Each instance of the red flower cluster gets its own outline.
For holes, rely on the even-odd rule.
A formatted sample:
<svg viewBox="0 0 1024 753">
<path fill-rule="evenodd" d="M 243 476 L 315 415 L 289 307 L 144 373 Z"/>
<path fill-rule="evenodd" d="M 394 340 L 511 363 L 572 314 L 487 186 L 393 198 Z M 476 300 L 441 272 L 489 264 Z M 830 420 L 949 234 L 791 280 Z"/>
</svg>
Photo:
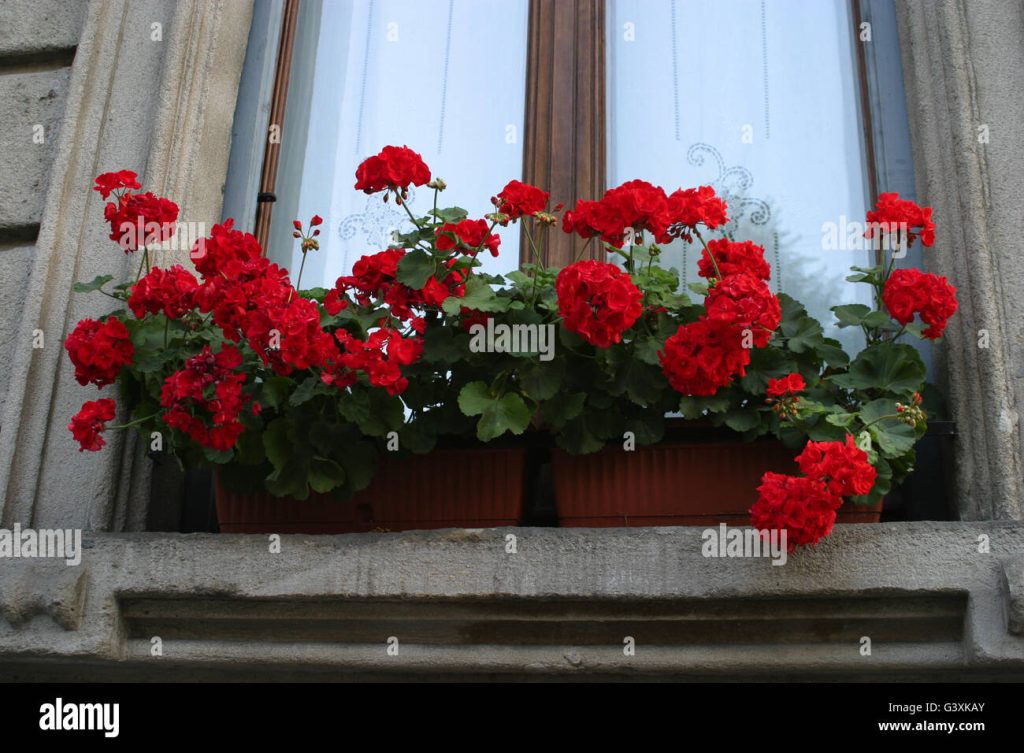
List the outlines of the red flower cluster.
<svg viewBox="0 0 1024 753">
<path fill-rule="evenodd" d="M 168 318 L 178 319 L 195 306 L 194 295 L 199 283 L 192 274 L 179 265 L 174 265 L 168 270 L 153 268 L 151 272 L 143 277 L 132 287 L 128 305 L 136 317 L 141 318 L 147 313 L 157 313 L 162 311 Z"/>
<path fill-rule="evenodd" d="M 493 201 L 497 211 L 507 215 L 510 220 L 544 211 L 550 196 L 549 192 L 544 191 L 537 187 L 513 179 L 502 190 Z M 507 220 L 501 224 L 507 226 Z"/>
<path fill-rule="evenodd" d="M 71 418 L 68 428 L 80 445 L 79 451 L 98 451 L 105 445 L 105 441 L 100 435 L 105 430 L 107 421 L 113 420 L 116 414 L 116 406 L 114 400 L 106 397 L 99 400 L 86 402 L 75 416 Z"/>
<path fill-rule="evenodd" d="M 127 191 L 119 196 L 116 203 L 106 203 L 104 211 L 104 215 L 111 228 L 110 239 L 118 243 L 125 253 L 133 252 L 145 246 L 168 240 L 175 232 L 179 209 L 174 202 L 149 192 L 138 194 Z"/>
<path fill-rule="evenodd" d="M 898 193 L 881 193 L 875 209 L 867 212 L 867 219 L 869 226 L 865 233 L 865 237 L 872 238 L 878 224 L 883 232 L 895 233 L 901 225 L 905 225 L 908 233 L 908 246 L 919 236 L 924 247 L 933 246 L 935 226 L 931 219 L 932 211 L 930 207 L 921 207 L 912 201 L 901 199 Z"/>
<path fill-rule="evenodd" d="M 698 396 L 712 396 L 719 389 L 729 384 L 735 376 L 744 377 L 746 367 L 750 361 L 750 349 L 742 347 L 739 334 L 733 327 L 702 317 L 698 321 L 680 326 L 677 331 L 666 340 L 664 350 L 658 353 L 663 372 L 674 389 L 683 394 Z"/>
<path fill-rule="evenodd" d="M 702 249 L 702 255 L 698 262 L 698 274 L 706 279 L 718 279 L 737 274 L 747 273 L 758 279 L 766 281 L 770 279 L 771 272 L 769 264 L 764 260 L 764 248 L 749 241 L 741 242 L 733 242 L 725 238 L 709 240 L 706 249 Z"/>
<path fill-rule="evenodd" d="M 705 302 L 706 316 L 691 324 L 682 325 L 665 343 L 665 349 L 657 354 L 663 371 L 675 389 L 685 394 L 711 395 L 731 382 L 734 377 L 746 375 L 746 366 L 751 363 L 751 347 L 765 347 L 782 319 L 782 308 L 764 280 L 751 273 L 761 271 L 755 245 L 748 248 L 738 243 L 720 247 L 733 274 L 726 274 L 709 292 Z"/>
<path fill-rule="evenodd" d="M 164 420 L 169 427 L 185 432 L 200 445 L 217 450 L 230 450 L 244 430 L 244 426 L 238 419 L 246 402 L 242 393 L 245 373 L 234 371 L 242 364 L 242 356 L 235 347 L 226 344 L 215 355 L 208 345 L 198 354 L 187 360 L 184 367 L 167 378 L 161 391 L 161 406 L 165 409 Z"/>
<path fill-rule="evenodd" d="M 406 147 L 385 146 L 379 154 L 368 158 L 357 167 L 355 189 L 370 194 L 388 189 L 405 192 L 410 185 L 422 186 L 431 180 L 430 171 L 419 154 Z"/>
<path fill-rule="evenodd" d="M 558 274 L 555 284 L 560 314 L 566 329 L 581 336 L 592 345 L 604 348 L 621 341 L 622 333 L 634 324 L 642 312 L 641 300 L 643 295 L 626 273 L 613 264 L 592 260 L 584 260 L 565 267 Z"/>
<path fill-rule="evenodd" d="M 677 236 L 691 241 L 689 230 L 695 229 L 698 224 L 702 224 L 711 230 L 728 223 L 727 205 L 710 186 L 702 186 L 695 189 L 679 189 L 668 197 L 668 228 L 671 236 Z"/>
<path fill-rule="evenodd" d="M 262 250 L 256 238 L 251 234 L 235 230 L 233 220 L 229 218 L 224 223 L 213 226 L 210 237 L 198 240 L 191 251 L 191 257 L 198 272 L 206 279 L 217 277 L 233 279 L 239 276 L 247 263 L 262 257 Z"/>
<path fill-rule="evenodd" d="M 131 363 L 134 352 L 134 347 L 127 327 L 116 317 L 110 316 L 102 323 L 89 318 L 80 321 L 73 332 L 67 336 L 64 345 L 75 368 L 75 377 L 82 386 L 92 383 L 101 388 L 114 382 L 121 368 Z"/>
<path fill-rule="evenodd" d="M 825 483 L 830 493 L 841 496 L 866 495 L 873 488 L 877 475 L 875 468 L 869 463 L 867 453 L 856 446 L 853 436 L 847 434 L 844 442 L 817 442 L 809 441 L 803 451 L 796 459 L 803 474 Z"/>
<path fill-rule="evenodd" d="M 750 510 L 752 525 L 761 530 L 786 529 L 789 550 L 805 544 L 814 544 L 831 531 L 844 496 L 869 494 L 874 485 L 878 473 L 868 461 L 867 453 L 857 447 L 852 436 L 848 434 L 844 442 L 808 442 L 803 452 L 796 459 L 805 477 L 798 477 L 768 472 L 762 478 L 758 499 Z"/>
<path fill-rule="evenodd" d="M 337 350 L 333 340 L 320 326 L 320 309 L 316 302 L 294 294 L 290 300 L 278 301 L 257 307 L 248 312 L 244 324 L 244 333 L 251 346 L 266 364 L 270 365 L 277 374 L 288 375 L 295 369 L 305 369 L 322 366 L 336 354 Z"/>
<path fill-rule="evenodd" d="M 567 211 L 563 217 L 563 230 L 568 233 L 575 233 L 584 238 L 600 236 L 602 240 L 618 248 L 624 244 L 627 228 L 639 233 L 649 231 L 660 244 L 670 242 L 673 237 L 688 235 L 687 230 L 701 223 L 712 229 L 727 221 L 725 204 L 710 187 L 679 190 L 667 196 L 664 190 L 645 181 L 633 180 L 611 189 L 599 201 L 579 200 L 574 210 Z"/>
<path fill-rule="evenodd" d="M 411 307 L 439 306 L 447 297 L 464 295 L 466 274 L 458 270 L 448 271 L 441 282 L 431 275 L 421 290 L 415 290 L 397 281 L 398 264 L 407 252 L 402 249 L 390 249 L 362 257 L 353 265 L 353 275 L 339 277 L 336 284 L 337 297 L 332 296 L 332 308 L 340 305 L 341 295 L 350 289 L 354 290 L 356 301 L 362 306 L 368 305 L 375 297 L 388 304 L 394 317 L 404 320 L 417 319 Z M 448 262 L 449 267 L 454 264 L 457 257 L 453 256 Z"/>
<path fill-rule="evenodd" d="M 129 170 L 120 170 L 120 171 L 104 173 L 96 177 L 93 190 L 97 190 L 105 201 L 112 193 L 121 189 L 127 189 L 131 190 L 140 189 L 141 187 L 137 180 L 137 174 Z"/>
<path fill-rule="evenodd" d="M 767 396 L 774 398 L 781 398 L 789 396 L 802 391 L 806 388 L 806 383 L 802 376 L 798 373 L 791 373 L 785 377 L 774 379 L 769 379 L 767 386 Z"/>
<path fill-rule="evenodd" d="M 759 497 L 750 510 L 752 525 L 763 533 L 772 530 L 786 530 L 787 549 L 791 552 L 798 546 L 815 544 L 832 530 L 841 500 L 827 490 L 824 483 L 816 479 L 766 472 L 758 489 Z"/>
<path fill-rule="evenodd" d="M 358 371 L 363 371 L 372 385 L 385 388 L 390 395 L 399 395 L 408 387 L 408 380 L 402 376 L 401 367 L 413 364 L 423 355 L 423 342 L 417 338 L 403 338 L 396 329 L 382 328 L 371 333 L 365 342 L 354 337 L 345 330 L 340 330 L 335 334 L 345 351 L 337 360 L 336 369 L 325 371 L 322 376 L 323 382 L 341 387 L 347 386 L 355 382 Z"/>
<path fill-rule="evenodd" d="M 924 336 L 930 339 L 937 339 L 942 337 L 947 321 L 957 310 L 956 288 L 949 283 L 945 277 L 923 272 L 913 268 L 894 270 L 886 282 L 883 294 L 883 301 L 891 316 L 900 324 L 905 325 L 913 321 L 915 314 L 919 314 L 923 322 L 929 325 L 923 332 Z"/>
<path fill-rule="evenodd" d="M 781 306 L 778 299 L 770 290 L 764 281 L 746 273 L 728 275 L 711 288 L 705 302 L 708 319 L 735 330 L 742 335 L 744 330 L 748 330 L 754 347 L 762 348 L 768 344 L 772 334 L 781 322 Z"/>
<path fill-rule="evenodd" d="M 439 251 L 450 251 L 459 247 L 461 253 L 475 256 L 482 248 L 486 248 L 493 257 L 497 257 L 500 243 L 500 237 L 489 232 L 488 224 L 484 219 L 472 220 L 467 219 L 456 224 L 446 223 L 436 231 L 437 238 L 436 247 Z"/>
</svg>

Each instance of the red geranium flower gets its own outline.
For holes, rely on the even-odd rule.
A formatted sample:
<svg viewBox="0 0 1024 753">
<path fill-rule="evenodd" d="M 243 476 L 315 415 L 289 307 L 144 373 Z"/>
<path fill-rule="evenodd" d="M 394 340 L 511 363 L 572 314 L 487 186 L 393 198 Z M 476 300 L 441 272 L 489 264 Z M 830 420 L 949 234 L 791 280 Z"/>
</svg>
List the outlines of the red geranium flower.
<svg viewBox="0 0 1024 753">
<path fill-rule="evenodd" d="M 127 328 L 117 317 L 110 316 L 102 323 L 89 318 L 80 321 L 73 332 L 67 336 L 64 345 L 75 368 L 75 377 L 82 386 L 92 383 L 101 388 L 114 382 L 121 368 L 131 363 L 134 352 L 134 347 Z"/>
<path fill-rule="evenodd" d="M 766 346 L 781 321 L 781 306 L 778 299 L 770 290 L 764 281 L 746 273 L 728 275 L 711 289 L 705 301 L 708 319 L 718 322 L 724 326 L 731 326 L 739 330 L 748 329 L 751 333 L 751 340 L 754 346 L 760 348 Z"/>
<path fill-rule="evenodd" d="M 410 185 L 422 186 L 429 182 L 431 178 L 429 169 L 419 154 L 406 147 L 387 146 L 377 155 L 369 158 L 359 165 L 356 172 L 357 181 L 354 188 L 370 194 L 387 189 L 406 191 Z"/>
<path fill-rule="evenodd" d="M 234 346 L 225 345 L 215 354 L 207 344 L 200 353 L 188 359 L 184 367 L 167 378 L 161 390 L 161 406 L 165 408 L 164 421 L 170 427 L 184 432 L 200 445 L 221 451 L 231 449 L 244 430 L 244 426 L 238 419 L 246 403 L 242 393 L 245 373 L 235 371 L 242 363 L 242 355 Z"/>
<path fill-rule="evenodd" d="M 696 322 L 679 326 L 678 331 L 666 340 L 664 350 L 658 354 L 662 369 L 672 387 L 683 395 L 710 396 L 731 382 L 734 376 L 745 376 L 745 367 L 750 363 L 750 349 L 742 347 L 739 333 L 736 329 L 706 318 L 701 318 Z"/>
<path fill-rule="evenodd" d="M 140 189 L 141 187 L 137 180 L 137 174 L 129 170 L 120 170 L 120 171 L 104 173 L 96 177 L 93 190 L 97 190 L 105 201 L 114 191 L 121 189 Z"/>
<path fill-rule="evenodd" d="M 762 477 L 762 482 L 758 489 L 759 497 L 750 510 L 752 526 L 764 532 L 774 530 L 786 530 L 787 550 L 792 551 L 798 546 L 815 544 L 830 532 L 835 522 L 837 509 L 841 506 L 842 499 L 829 492 L 824 483 L 817 479 L 767 472 Z"/>
<path fill-rule="evenodd" d="M 886 283 L 883 293 L 883 301 L 891 316 L 900 324 L 905 325 L 913 321 L 915 314 L 919 314 L 923 322 L 929 325 L 923 332 L 924 336 L 930 339 L 937 339 L 942 337 L 947 321 L 957 310 L 956 288 L 949 283 L 945 277 L 923 272 L 913 268 L 894 270 Z"/>
<path fill-rule="evenodd" d="M 726 202 L 720 198 L 711 186 L 702 186 L 695 189 L 679 189 L 668 196 L 665 221 L 666 226 L 671 230 L 673 235 L 689 240 L 690 236 L 689 231 L 695 229 L 698 224 L 702 224 L 711 230 L 728 223 Z"/>
<path fill-rule="evenodd" d="M 892 234 L 896 233 L 901 225 L 906 227 L 908 235 L 908 247 L 919 236 L 923 245 L 929 247 L 933 245 L 935 226 L 931 219 L 932 211 L 930 207 L 921 207 L 912 201 L 899 198 L 899 193 L 881 193 L 875 209 L 867 212 L 867 220 L 869 224 L 864 237 L 872 238 L 876 229 Z M 881 227 L 876 228 L 875 223 Z"/>
<path fill-rule="evenodd" d="M 132 287 L 128 305 L 137 318 L 141 318 L 147 313 L 157 313 L 161 311 L 170 319 L 178 319 L 186 312 L 194 307 L 194 294 L 198 286 L 197 279 L 180 265 L 174 265 L 168 271 L 154 267 L 151 272 L 143 277 Z"/>
<path fill-rule="evenodd" d="M 784 377 L 775 379 L 769 379 L 767 387 L 767 396 L 775 398 L 782 398 L 802 391 L 806 388 L 806 384 L 802 376 L 798 373 L 792 373 Z"/>
<path fill-rule="evenodd" d="M 702 249 L 702 254 L 698 264 L 698 274 L 706 279 L 728 277 L 735 274 L 746 273 L 765 281 L 769 280 L 771 275 L 770 265 L 764 260 L 764 248 L 749 241 L 739 243 L 722 238 L 710 240 L 707 244 L 707 249 Z M 717 272 L 714 264 L 717 263 Z"/>
<path fill-rule="evenodd" d="M 463 254 L 475 255 L 482 248 L 486 248 L 493 257 L 497 257 L 500 240 L 498 235 L 490 233 L 488 223 L 482 219 L 473 220 L 467 219 L 456 224 L 446 223 L 436 231 L 437 238 L 436 246 L 439 251 L 451 251 L 461 244 Z"/>
<path fill-rule="evenodd" d="M 875 468 L 869 463 L 867 453 L 856 446 L 853 435 L 847 434 L 844 442 L 819 442 L 809 441 L 803 451 L 796 459 L 802 472 L 809 477 L 825 483 L 830 493 L 840 496 L 847 496 L 868 494 L 874 486 L 877 474 Z"/>
<path fill-rule="evenodd" d="M 179 209 L 174 202 L 149 192 L 140 194 L 126 192 L 119 197 L 117 203 L 107 203 L 104 210 L 104 215 L 111 228 L 110 239 L 118 243 L 125 253 L 133 252 L 144 246 L 163 242 L 169 239 L 175 233 Z"/>
<path fill-rule="evenodd" d="M 191 255 L 197 270 L 205 278 L 218 277 L 230 279 L 236 278 L 246 263 L 262 257 L 262 250 L 255 236 L 234 229 L 233 219 L 229 218 L 222 224 L 213 225 L 210 238 L 199 239 L 192 250 Z"/>
<path fill-rule="evenodd" d="M 621 341 L 622 333 L 634 324 L 642 312 L 641 300 L 642 295 L 625 272 L 613 264 L 592 260 L 584 260 L 565 267 L 558 274 L 555 284 L 560 314 L 566 329 L 579 335 L 593 345 L 604 348 Z"/>
<path fill-rule="evenodd" d="M 514 220 L 525 215 L 531 215 L 544 210 L 551 194 L 537 187 L 513 179 L 502 190 L 496 198 L 495 205 L 498 212 L 508 215 L 509 219 Z"/>
<path fill-rule="evenodd" d="M 86 402 L 77 414 L 73 416 L 68 426 L 74 437 L 80 443 L 80 451 L 99 451 L 106 443 L 100 434 L 105 430 L 107 421 L 113 420 L 116 413 L 116 405 L 113 399 L 103 398 L 99 400 Z"/>
</svg>

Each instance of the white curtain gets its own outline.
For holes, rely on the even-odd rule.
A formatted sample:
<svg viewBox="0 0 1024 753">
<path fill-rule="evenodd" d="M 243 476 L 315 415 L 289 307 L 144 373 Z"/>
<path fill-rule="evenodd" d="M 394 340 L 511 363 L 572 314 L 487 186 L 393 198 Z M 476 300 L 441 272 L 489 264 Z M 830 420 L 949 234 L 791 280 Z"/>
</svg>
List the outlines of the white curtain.
<svg viewBox="0 0 1024 753">
<path fill-rule="evenodd" d="M 434 176 L 443 178 L 450 187 L 439 198 L 439 206 L 462 206 L 475 219 L 494 209 L 489 201 L 510 179 L 521 178 L 528 0 L 324 0 L 319 10 L 319 26 L 307 124 L 299 121 L 303 134 L 285 131 L 289 139 L 304 138 L 298 202 L 298 217 L 305 222 L 315 212 L 326 218 L 320 251 L 307 259 L 301 286 L 332 285 L 360 256 L 387 248 L 392 230 L 412 228 L 402 208 L 354 190 L 356 166 L 387 144 L 406 145 L 423 155 Z M 290 239 L 292 217 L 280 217 L 275 210 L 270 256 L 297 271 L 301 253 Z M 503 241 L 498 259 L 481 254 L 485 272 L 509 271 L 519 266 L 518 229 L 498 229 Z M 432 189 L 413 188 L 409 205 L 418 216 L 431 209 Z"/>
<path fill-rule="evenodd" d="M 773 271 L 773 287 L 800 299 L 821 322 L 832 322 L 831 305 L 870 301 L 870 289 L 843 281 L 850 265 L 873 264 L 869 251 L 824 249 L 821 232 L 824 223 L 863 222 L 868 192 L 854 44 L 859 44 L 846 0 L 608 0 L 609 102 L 609 185 L 639 177 L 671 189 L 710 184 L 727 196 L 735 239 L 751 239 L 764 245 Z M 679 269 L 686 281 L 695 282 L 697 251 L 677 240 L 666 254 L 666 263 Z M 856 333 L 826 328 L 826 334 L 839 337 L 854 351 L 861 346 Z"/>
</svg>

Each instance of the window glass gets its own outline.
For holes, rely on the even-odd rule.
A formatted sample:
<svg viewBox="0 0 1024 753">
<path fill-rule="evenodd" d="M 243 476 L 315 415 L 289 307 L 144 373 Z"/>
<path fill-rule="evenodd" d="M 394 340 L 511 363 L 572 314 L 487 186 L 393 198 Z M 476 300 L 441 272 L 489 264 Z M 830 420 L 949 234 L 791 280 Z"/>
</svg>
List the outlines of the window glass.
<svg viewBox="0 0 1024 753">
<path fill-rule="evenodd" d="M 475 218 L 493 210 L 489 200 L 511 179 L 521 177 L 528 0 L 353 0 L 345 2 L 306 3 L 298 30 L 284 131 L 282 155 L 268 256 L 297 271 L 301 255 L 291 235 L 293 216 L 305 221 L 316 212 L 326 219 L 319 252 L 307 259 L 301 286 L 330 285 L 361 256 L 387 248 L 392 230 L 412 228 L 402 208 L 354 190 L 356 166 L 387 144 L 406 145 L 421 154 L 435 176 L 443 178 L 450 187 L 440 195 L 440 206 L 462 206 Z M 501 228 L 501 255 L 496 259 L 482 253 L 483 271 L 500 272 L 516 268 L 519 256 L 517 228 Z M 412 188 L 408 203 L 416 215 L 431 210 L 432 189 Z"/>
<path fill-rule="evenodd" d="M 828 309 L 840 303 L 870 302 L 870 288 L 845 282 L 849 266 L 873 264 L 873 252 L 848 238 L 850 222 L 863 223 L 869 191 L 851 13 L 847 2 L 779 0 L 613 0 L 607 4 L 609 185 L 640 177 L 671 191 L 684 186 L 711 185 L 728 200 L 731 222 L 725 230 L 737 240 L 749 239 L 763 245 L 772 270 L 772 289 L 796 296 L 823 324 L 835 320 Z M 695 282 L 699 249 L 678 240 L 666 249 L 665 264 L 679 269 L 684 282 Z M 848 348 L 859 349 L 857 332 L 826 327 L 826 335 L 840 338 Z M 835 244 L 827 234 L 831 222 L 836 228 Z"/>
</svg>

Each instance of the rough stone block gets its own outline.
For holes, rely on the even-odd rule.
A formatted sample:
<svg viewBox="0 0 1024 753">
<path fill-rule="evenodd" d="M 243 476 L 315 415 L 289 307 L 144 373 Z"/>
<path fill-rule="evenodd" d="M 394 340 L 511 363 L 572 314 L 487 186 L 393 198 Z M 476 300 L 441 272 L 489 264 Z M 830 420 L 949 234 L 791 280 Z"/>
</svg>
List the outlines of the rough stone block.
<svg viewBox="0 0 1024 753">
<path fill-rule="evenodd" d="M 3 156 L 4 168 L 0 184 L 0 233 L 6 229 L 38 224 L 41 218 L 58 131 L 63 112 L 71 69 L 0 75 L 0 152 Z"/>
</svg>

